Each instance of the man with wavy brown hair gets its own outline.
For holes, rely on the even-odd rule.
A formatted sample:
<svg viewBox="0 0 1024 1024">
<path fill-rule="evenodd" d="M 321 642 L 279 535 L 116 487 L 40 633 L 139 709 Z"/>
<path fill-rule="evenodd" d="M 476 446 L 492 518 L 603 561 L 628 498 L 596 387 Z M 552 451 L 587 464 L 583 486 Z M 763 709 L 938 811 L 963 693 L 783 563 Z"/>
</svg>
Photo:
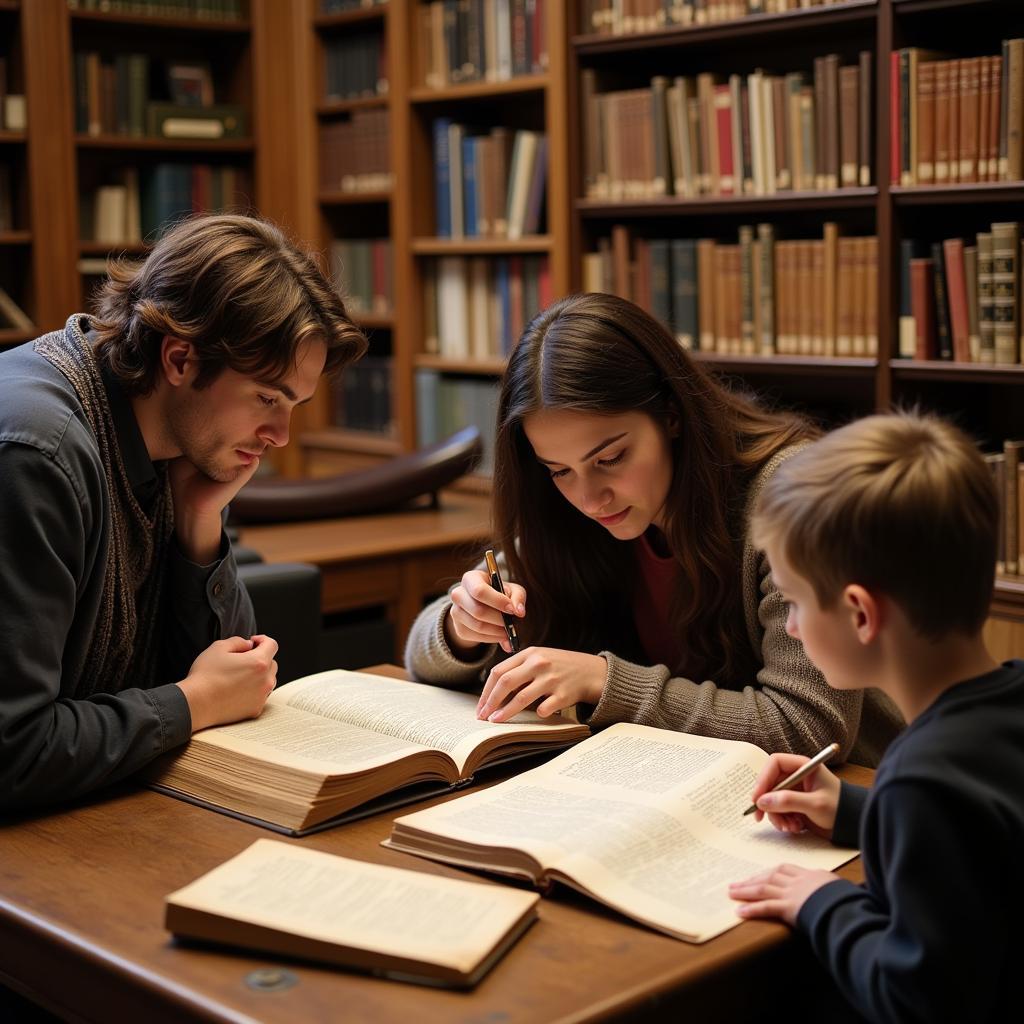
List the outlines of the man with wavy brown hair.
<svg viewBox="0 0 1024 1024">
<path fill-rule="evenodd" d="M 267 447 L 285 445 L 292 409 L 311 398 L 322 373 L 334 373 L 364 353 L 366 341 L 315 264 L 274 226 L 253 217 L 217 215 L 183 221 L 158 240 L 142 266 L 112 265 L 94 315 L 73 314 L 64 328 L 0 355 L 0 549 L 3 643 L 0 649 L 0 808 L 31 806 L 79 795 L 128 775 L 204 727 L 258 715 L 276 680 L 275 640 L 257 634 L 251 604 L 240 583 L 222 523 L 225 507 L 255 472 Z"/>
</svg>

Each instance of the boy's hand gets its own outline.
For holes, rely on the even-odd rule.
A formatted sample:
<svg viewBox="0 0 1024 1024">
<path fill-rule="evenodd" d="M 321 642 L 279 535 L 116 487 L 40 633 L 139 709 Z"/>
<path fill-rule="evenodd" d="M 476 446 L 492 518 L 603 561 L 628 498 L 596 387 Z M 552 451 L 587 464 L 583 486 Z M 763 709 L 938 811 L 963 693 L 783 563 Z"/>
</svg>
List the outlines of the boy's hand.
<svg viewBox="0 0 1024 1024">
<path fill-rule="evenodd" d="M 274 659 L 278 649 L 278 643 L 266 635 L 257 635 L 249 639 L 234 637 L 214 642 L 195 659 L 186 678 L 177 684 L 185 694 L 190 709 L 193 733 L 210 726 L 258 717 L 276 683 L 277 663 Z"/>
<path fill-rule="evenodd" d="M 798 914 L 805 901 L 818 889 L 831 882 L 837 880 L 839 876 L 831 872 L 807 869 L 788 864 L 784 864 L 765 872 L 729 886 L 729 897 L 743 903 L 737 909 L 738 915 L 746 919 L 767 918 L 778 918 L 791 926 L 795 926 Z"/>
<path fill-rule="evenodd" d="M 188 559 L 200 565 L 208 565 L 215 560 L 220 549 L 223 510 L 258 470 L 260 459 L 254 459 L 251 465 L 244 467 L 234 479 L 224 482 L 212 479 L 180 455 L 167 464 L 175 516 L 175 530 L 179 546 Z"/>
<path fill-rule="evenodd" d="M 823 765 L 815 769 L 792 789 L 770 793 L 773 787 L 810 759 L 800 754 L 773 754 L 756 780 L 751 801 L 758 807 L 754 818 L 761 822 L 766 812 L 773 826 L 780 831 L 795 833 L 809 831 L 824 838 L 831 839 L 835 821 L 841 787 L 839 779 Z"/>
<path fill-rule="evenodd" d="M 452 605 L 445 620 L 446 639 L 457 652 L 464 653 L 482 644 L 500 644 L 507 654 L 511 652 L 501 612 L 520 618 L 525 615 L 526 590 L 518 584 L 505 582 L 506 596 L 491 587 L 489 576 L 481 570 L 471 570 L 465 573 L 459 586 L 455 587 L 451 594 Z"/>
<path fill-rule="evenodd" d="M 538 700 L 537 713 L 545 717 L 581 702 L 597 704 L 603 693 L 608 667 L 605 659 L 599 656 L 559 649 L 530 647 L 496 665 L 490 672 L 477 706 L 477 718 L 504 723 Z"/>
</svg>

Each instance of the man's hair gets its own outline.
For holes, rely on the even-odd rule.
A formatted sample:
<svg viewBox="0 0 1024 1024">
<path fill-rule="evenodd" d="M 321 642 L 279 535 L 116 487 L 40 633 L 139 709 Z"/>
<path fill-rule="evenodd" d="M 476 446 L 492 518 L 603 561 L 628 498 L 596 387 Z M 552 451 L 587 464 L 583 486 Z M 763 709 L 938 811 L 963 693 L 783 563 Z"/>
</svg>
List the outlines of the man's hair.
<svg viewBox="0 0 1024 1024">
<path fill-rule="evenodd" d="M 785 461 L 766 484 L 757 503 L 752 526 L 755 544 L 781 552 L 793 570 L 809 581 L 822 608 L 831 607 L 845 586 L 853 582 L 882 592 L 897 602 L 917 632 L 935 641 L 952 632 L 975 636 L 985 622 L 992 595 L 998 535 L 998 499 L 991 475 L 976 447 L 960 430 L 939 418 L 913 413 L 867 416 L 827 435 Z"/>
<path fill-rule="evenodd" d="M 171 229 L 155 245 L 142 265 L 112 264 L 97 301 L 97 314 L 90 318 L 97 335 L 96 354 L 131 395 L 148 395 L 156 386 L 162 339 L 166 334 L 192 343 L 200 366 L 195 385 L 199 389 L 211 384 L 225 368 L 273 383 L 287 376 L 295 365 L 297 349 L 307 341 L 321 339 L 327 346 L 325 373 L 333 374 L 360 357 L 366 351 L 367 340 L 311 257 L 291 243 L 276 226 L 255 217 L 222 214 L 188 218 Z"/>
</svg>

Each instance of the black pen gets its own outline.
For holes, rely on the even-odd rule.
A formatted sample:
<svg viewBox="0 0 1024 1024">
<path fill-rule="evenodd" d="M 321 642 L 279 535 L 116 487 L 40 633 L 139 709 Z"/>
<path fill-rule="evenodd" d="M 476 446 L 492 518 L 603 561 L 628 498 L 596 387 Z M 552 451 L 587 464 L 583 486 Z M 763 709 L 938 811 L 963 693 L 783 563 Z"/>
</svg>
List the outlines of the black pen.
<svg viewBox="0 0 1024 1024">
<path fill-rule="evenodd" d="M 485 558 L 492 588 L 503 595 L 507 596 L 499 573 L 493 550 L 488 549 L 485 554 Z M 509 614 L 502 611 L 502 616 L 506 633 L 508 638 L 512 653 L 519 653 L 519 643 L 514 618 Z"/>
</svg>

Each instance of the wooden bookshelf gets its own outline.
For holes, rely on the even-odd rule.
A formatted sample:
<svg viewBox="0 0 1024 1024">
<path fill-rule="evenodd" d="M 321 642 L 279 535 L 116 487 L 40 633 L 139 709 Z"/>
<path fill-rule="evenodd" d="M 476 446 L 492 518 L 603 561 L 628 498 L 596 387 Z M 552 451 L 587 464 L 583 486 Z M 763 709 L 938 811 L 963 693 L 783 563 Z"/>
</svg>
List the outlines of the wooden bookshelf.
<svg viewBox="0 0 1024 1024">
<path fill-rule="evenodd" d="M 681 52 L 686 54 L 686 75 L 703 70 L 744 74 L 773 62 L 764 53 L 765 45 L 779 48 L 777 72 L 801 66 L 791 62 L 837 51 L 847 57 L 859 48 L 873 51 L 874 164 L 872 186 L 824 192 L 609 201 L 583 197 L 582 161 L 573 162 L 573 287 L 581 284 L 581 256 L 614 223 L 626 224 L 639 237 L 710 237 L 735 242 L 739 217 L 775 224 L 777 237 L 806 238 L 808 227 L 829 220 L 878 237 L 878 358 L 753 357 L 697 352 L 695 358 L 727 376 L 744 377 L 752 388 L 768 386 L 775 400 L 792 393 L 795 406 L 817 382 L 856 415 L 915 403 L 954 417 L 988 445 L 998 445 L 1004 437 L 1024 435 L 1024 365 L 967 364 L 897 358 L 897 322 L 899 306 L 899 245 L 904 237 L 938 241 L 985 229 L 994 220 L 1017 220 L 1024 195 L 1024 181 L 908 187 L 890 185 L 889 53 L 903 46 L 921 46 L 966 55 L 998 52 L 1001 39 L 1024 35 L 1024 6 L 1002 0 L 853 0 L 845 4 L 749 17 L 722 24 L 670 27 L 631 36 L 581 33 L 577 3 L 569 52 L 569 81 L 577 95 L 584 67 L 609 75 L 616 89 L 648 85 L 653 74 L 677 75 Z M 1024 620 L 1024 586 L 1014 577 L 999 578 L 993 612 Z M 582 115 L 571 124 L 570 152 L 582 153 Z"/>
<path fill-rule="evenodd" d="M 371 349 L 386 352 L 392 360 L 392 401 L 395 443 L 405 452 L 417 446 L 415 376 L 418 369 L 493 380 L 503 369 L 503 360 L 450 360 L 423 352 L 423 277 L 430 262 L 440 257 L 510 257 L 546 255 L 555 296 L 567 292 L 570 278 L 570 198 L 566 134 L 569 116 L 566 13 L 561 4 L 545 4 L 549 64 L 543 73 L 525 74 L 502 81 L 480 80 L 433 88 L 423 84 L 419 65 L 418 0 L 392 0 L 384 5 L 331 15 L 322 14 L 316 0 L 306 0 L 314 98 L 309 122 L 311 138 L 325 120 L 371 106 L 389 110 L 393 188 L 376 194 L 326 192 L 314 186 L 317 247 L 324 252 L 334 237 L 354 237 L 382 227 L 393 243 L 394 312 L 384 318 L 356 313 L 356 319 L 371 332 Z M 443 239 L 436 236 L 431 126 L 436 117 L 466 118 L 472 123 L 512 112 L 511 126 L 543 129 L 549 137 L 546 233 L 514 240 L 482 238 Z M 362 32 L 376 23 L 384 34 L 388 74 L 387 95 L 363 99 L 326 100 L 322 86 L 324 40 L 351 31 Z M 330 401 L 322 395 L 306 417 L 302 440 L 309 450 L 323 451 L 325 437 L 334 436 L 337 449 L 371 454 L 363 434 L 331 426 Z"/>
</svg>

